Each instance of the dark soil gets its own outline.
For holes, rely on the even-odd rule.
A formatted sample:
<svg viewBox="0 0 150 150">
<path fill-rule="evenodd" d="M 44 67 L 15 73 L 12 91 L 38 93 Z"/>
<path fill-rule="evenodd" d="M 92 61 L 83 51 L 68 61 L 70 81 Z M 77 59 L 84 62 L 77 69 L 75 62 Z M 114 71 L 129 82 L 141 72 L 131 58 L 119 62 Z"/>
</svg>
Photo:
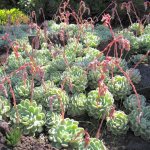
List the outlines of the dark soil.
<svg viewBox="0 0 150 150">
<path fill-rule="evenodd" d="M 40 139 L 41 138 L 37 139 L 36 139 L 32 137 L 26 136 L 28 137 L 23 136 L 21 139 L 21 142 L 14 148 L 11 150 L 58 150 L 54 148 L 49 144 L 47 137 L 46 139 L 45 137 Z"/>
<path fill-rule="evenodd" d="M 150 103 L 149 99 L 150 101 L 150 64 L 141 64 L 137 67 L 140 71 L 141 77 L 142 75 L 141 81 L 136 87 L 138 93 L 144 95 Z"/>
<path fill-rule="evenodd" d="M 117 137 L 113 136 L 115 135 L 108 134 L 107 136 L 103 137 L 104 141 L 105 144 L 108 149 L 109 150 L 150 150 L 150 142 L 145 141 L 139 137 L 137 137 L 132 133 L 134 132 L 129 131 L 126 135 Z"/>
</svg>

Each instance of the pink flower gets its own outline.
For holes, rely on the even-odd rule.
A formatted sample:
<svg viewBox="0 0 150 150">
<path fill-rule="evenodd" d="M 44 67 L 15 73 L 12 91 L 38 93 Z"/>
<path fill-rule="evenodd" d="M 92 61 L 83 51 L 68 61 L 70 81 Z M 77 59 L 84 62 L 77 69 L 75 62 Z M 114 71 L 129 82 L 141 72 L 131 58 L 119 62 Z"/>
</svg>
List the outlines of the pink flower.
<svg viewBox="0 0 150 150">
<path fill-rule="evenodd" d="M 109 27 L 110 26 L 111 16 L 109 14 L 105 14 L 102 16 L 102 20 L 100 21 L 102 21 L 104 26 Z"/>
</svg>

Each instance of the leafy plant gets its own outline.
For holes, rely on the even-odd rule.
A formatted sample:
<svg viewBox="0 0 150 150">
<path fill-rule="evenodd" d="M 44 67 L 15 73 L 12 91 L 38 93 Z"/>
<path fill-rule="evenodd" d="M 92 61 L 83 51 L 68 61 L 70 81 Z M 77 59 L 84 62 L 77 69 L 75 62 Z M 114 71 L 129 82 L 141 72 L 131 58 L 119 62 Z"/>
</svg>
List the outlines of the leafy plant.
<svg viewBox="0 0 150 150">
<path fill-rule="evenodd" d="M 137 84 L 141 81 L 141 77 L 139 69 L 138 69 L 131 68 L 126 71 L 126 72 L 132 81 L 132 82 Z"/>
<path fill-rule="evenodd" d="M 126 98 L 124 102 L 123 101 L 124 106 L 128 112 L 131 112 L 133 110 L 138 110 L 139 108 L 139 104 L 141 108 L 142 107 L 145 107 L 146 105 L 146 98 L 142 95 L 131 94 L 130 96 Z"/>
<path fill-rule="evenodd" d="M 19 127 L 16 127 L 14 128 L 7 133 L 6 136 L 6 140 L 8 145 L 15 146 L 19 143 L 20 140 L 22 135 L 21 131 Z"/>
<path fill-rule="evenodd" d="M 106 150 L 106 148 L 103 142 L 103 141 L 100 140 L 95 138 L 89 138 L 89 142 L 86 146 L 86 143 L 82 142 L 81 143 L 77 149 L 78 150 L 93 150 L 91 149 L 96 150 Z"/>
<path fill-rule="evenodd" d="M 62 78 L 63 83 L 64 81 L 64 87 L 67 92 L 77 93 L 82 92 L 84 92 L 87 86 L 87 77 L 86 73 L 83 69 L 82 67 L 78 66 L 72 66 L 71 68 L 67 68 L 63 73 Z"/>
<path fill-rule="evenodd" d="M 49 133 L 49 139 L 56 148 L 66 148 L 70 146 L 73 148 L 74 148 L 78 147 L 79 141 L 83 139 L 84 133 L 84 129 L 80 127 L 78 127 L 78 122 L 73 120 L 73 119 L 66 118 L 66 119 L 59 121 L 61 122 L 57 124 L 57 126 L 51 128 L 48 133 Z"/>
<path fill-rule="evenodd" d="M 16 110 L 13 106 L 13 108 L 10 114 L 10 118 L 12 121 L 12 122 L 16 124 L 17 122 L 17 117 L 19 120 L 19 126 L 22 131 L 23 134 L 27 135 L 31 134 L 35 134 L 37 132 L 41 132 L 42 130 L 42 128 L 45 123 L 45 115 L 42 111 L 42 107 L 40 104 L 39 107 L 35 101 L 30 102 L 27 98 L 26 100 L 22 100 L 17 106 L 17 112 Z"/>
<path fill-rule="evenodd" d="M 126 96 L 130 94 L 131 87 L 125 76 L 115 75 L 117 76 L 115 76 L 111 79 L 109 80 L 107 85 L 110 92 L 112 93 L 115 100 L 118 100 L 126 98 Z"/>
<path fill-rule="evenodd" d="M 145 106 L 147 107 L 143 107 L 141 111 L 140 110 L 136 110 L 136 109 L 132 111 L 129 115 L 129 119 L 131 128 L 135 135 L 136 136 L 140 136 L 144 139 L 149 141 L 150 139 L 150 129 L 149 131 L 150 125 L 150 106 Z"/>
<path fill-rule="evenodd" d="M 128 123 L 128 116 L 122 111 L 116 111 L 111 115 L 113 116 L 108 116 L 107 119 L 107 124 L 106 122 L 108 129 L 113 133 L 111 134 L 117 135 L 126 134 L 129 128 Z"/>
<path fill-rule="evenodd" d="M 98 89 L 94 90 L 93 90 L 88 93 L 88 96 L 86 104 L 88 114 L 90 115 L 88 116 L 91 116 L 97 119 L 103 118 L 101 117 L 105 114 L 106 115 L 109 111 L 114 102 L 113 96 L 107 89 L 106 92 L 105 91 L 104 95 L 99 95 L 99 93 Z"/>
<path fill-rule="evenodd" d="M 29 19 L 28 16 L 26 16 L 23 12 L 18 9 L 14 8 L 13 8 L 9 10 L 5 9 L 1 9 L 0 12 L 0 24 L 2 25 L 6 25 L 7 23 L 12 24 L 24 23 L 28 23 Z"/>
<path fill-rule="evenodd" d="M 75 94 L 70 98 L 70 102 L 68 108 L 67 114 L 72 116 L 76 116 L 85 114 L 86 110 L 86 105 L 87 99 L 85 94 L 81 93 L 79 94 Z"/>
<path fill-rule="evenodd" d="M 11 108 L 10 105 L 10 101 L 9 103 L 8 99 L 4 98 L 6 97 L 0 96 L 0 120 L 1 120 L 8 116 L 8 114 Z"/>
</svg>

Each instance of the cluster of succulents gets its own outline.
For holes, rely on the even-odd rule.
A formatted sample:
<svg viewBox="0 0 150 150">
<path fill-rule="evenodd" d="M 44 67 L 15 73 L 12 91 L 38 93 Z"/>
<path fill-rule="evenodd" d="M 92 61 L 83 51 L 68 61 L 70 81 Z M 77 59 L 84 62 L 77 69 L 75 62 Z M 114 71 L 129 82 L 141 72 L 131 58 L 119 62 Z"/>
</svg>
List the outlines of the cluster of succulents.
<svg viewBox="0 0 150 150">
<path fill-rule="evenodd" d="M 7 117 L 10 110 L 11 109 L 9 101 L 4 97 L 2 96 L 0 96 L 0 120 L 4 119 L 3 118 Z"/>
<path fill-rule="evenodd" d="M 83 142 L 81 142 L 81 143 L 77 149 L 78 150 L 93 150 L 91 149 L 96 150 L 106 150 L 107 149 L 104 144 L 103 141 L 100 140 L 95 138 L 89 138 L 89 141 L 86 145 L 85 141 Z"/>
<path fill-rule="evenodd" d="M 73 148 L 74 148 L 78 147 L 79 143 L 83 138 L 84 134 L 84 129 L 80 127 L 78 127 L 78 122 L 72 119 L 66 118 L 64 119 L 62 119 L 56 126 L 51 128 L 48 133 L 49 133 L 49 139 L 55 147 L 60 149 L 61 148 L 66 148 L 70 146 Z"/>
<path fill-rule="evenodd" d="M 99 95 L 99 90 L 97 89 L 95 90 L 93 90 L 88 93 L 87 101 L 86 104 L 88 115 L 93 117 L 97 119 L 99 119 L 103 117 L 103 115 L 109 114 L 108 113 L 109 111 L 114 102 L 113 96 L 107 89 L 103 95 Z"/>
<path fill-rule="evenodd" d="M 131 84 L 130 86 L 129 82 L 125 76 L 115 75 L 117 76 L 115 76 L 111 79 L 109 80 L 107 85 L 110 92 L 112 93 L 115 100 L 121 100 L 125 98 L 126 98 L 126 96 L 130 94 L 131 88 Z"/>
<path fill-rule="evenodd" d="M 129 77 L 133 83 L 137 84 L 141 81 L 141 77 L 139 69 L 129 68 L 131 69 L 126 70 L 126 72 Z"/>
<path fill-rule="evenodd" d="M 150 118 L 149 120 L 150 116 L 150 106 L 145 106 L 147 107 L 144 107 L 140 110 L 136 110 L 136 109 L 132 111 L 129 115 L 130 124 L 131 128 L 135 135 L 136 136 L 140 136 L 144 139 L 150 141 Z"/>
<path fill-rule="evenodd" d="M 85 107 L 87 99 L 86 95 L 82 93 L 77 94 L 73 95 L 70 99 L 68 108 L 67 113 L 68 115 L 75 116 L 79 116 L 85 114 L 86 110 L 86 107 Z"/>
<path fill-rule="evenodd" d="M 116 74 L 121 74 L 121 73 L 120 69 L 116 66 L 116 60 L 118 64 L 119 62 L 119 66 L 125 71 L 129 68 L 128 67 L 127 63 L 125 59 L 120 59 L 122 58 L 117 59 L 113 57 L 110 57 L 111 59 L 108 64 L 109 66 L 110 73 L 115 75 Z"/>
<path fill-rule="evenodd" d="M 15 55 L 15 53 L 11 53 L 13 54 L 9 55 L 8 60 L 7 59 L 8 63 L 7 66 L 8 64 L 8 69 L 5 71 L 8 73 L 12 73 L 10 72 L 14 71 L 20 67 L 25 63 L 25 61 L 19 53 L 19 58 L 17 59 Z"/>
<path fill-rule="evenodd" d="M 35 134 L 37 132 L 41 132 L 43 130 L 42 128 L 45 123 L 45 115 L 42 111 L 42 105 L 36 105 L 38 104 L 34 101 L 30 101 L 27 99 L 23 100 L 15 107 L 16 106 L 14 106 L 10 113 L 10 119 L 11 119 L 13 123 L 18 124 L 19 122 L 19 126 L 21 129 L 23 134 L 27 135 L 31 134 Z"/>
<path fill-rule="evenodd" d="M 140 136 L 145 139 L 150 140 L 149 126 L 150 111 L 150 107 L 146 105 L 146 100 L 144 96 L 135 94 L 130 95 L 132 89 L 127 76 L 130 78 L 133 83 L 138 84 L 142 78 L 138 69 L 129 68 L 129 64 L 125 58 L 117 58 L 109 56 L 105 56 L 104 53 L 98 50 L 99 46 L 105 42 L 110 42 L 113 38 L 109 28 L 102 25 L 99 25 L 94 28 L 90 25 L 79 25 L 62 23 L 58 24 L 53 21 L 48 21 L 47 31 L 39 29 L 38 36 L 40 43 L 40 48 L 37 50 L 30 45 L 27 39 L 16 39 L 20 46 L 17 53 L 12 52 L 9 56 L 4 68 L 0 67 L 0 80 L 6 76 L 10 77 L 12 88 L 10 85 L 7 89 L 8 80 L 5 84 L 0 84 L 0 89 L 2 89 L 5 85 L 8 96 L 4 95 L 2 90 L 0 92 L 0 120 L 7 118 L 12 124 L 12 126 L 18 125 L 24 135 L 36 134 L 38 135 L 42 130 L 44 126 L 48 132 L 49 141 L 57 148 L 67 148 L 79 150 L 100 150 L 98 149 L 105 150 L 106 148 L 102 140 L 88 137 L 88 143 L 86 140 L 86 132 L 83 128 L 79 127 L 79 122 L 65 117 L 81 117 L 85 115 L 97 120 L 102 119 L 112 134 L 117 135 L 126 134 L 129 128 L 128 124 L 136 135 Z M 131 53 L 138 54 L 136 53 L 143 50 L 147 51 L 149 47 L 149 25 L 141 29 L 138 24 L 134 24 L 130 27 L 130 31 L 126 30 L 121 31 L 119 34 L 123 34 L 124 38 L 130 40 L 131 46 Z M 145 55 L 141 54 L 131 57 L 131 65 L 136 64 Z M 120 111 L 115 111 L 111 114 L 112 109 L 115 104 Z M 128 115 L 126 115 L 122 110 L 122 103 Z M 31 64 L 27 67 L 22 67 L 26 63 Z M 17 104 L 12 101 L 12 106 L 9 100 L 16 100 Z M 21 30 L 14 29 L 14 32 Z M 23 31 L 27 31 L 26 26 Z M 117 63 L 122 69 L 118 68 Z M 22 69 L 17 70 L 20 66 Z M 33 30 L 34 34 L 37 31 Z"/>
<path fill-rule="evenodd" d="M 27 81 L 18 82 L 16 86 L 15 84 L 14 91 L 15 95 L 17 100 L 20 101 L 22 100 L 20 99 L 29 99 L 30 97 L 31 91 L 30 93 L 31 88 L 31 84 L 29 80 L 25 80 Z"/>
<path fill-rule="evenodd" d="M 72 66 L 71 68 L 67 68 L 63 73 L 62 78 L 62 82 L 64 83 L 64 87 L 67 92 L 77 93 L 81 92 L 84 92 L 87 86 L 87 82 L 88 82 L 86 73 L 83 69 L 82 67 L 78 66 Z"/>
<path fill-rule="evenodd" d="M 125 108 L 126 108 L 127 111 L 131 112 L 133 110 L 138 110 L 140 106 L 141 107 L 146 106 L 146 98 L 142 95 L 131 94 L 129 97 L 127 97 L 123 103 Z"/>
<path fill-rule="evenodd" d="M 107 124 L 106 122 L 108 129 L 113 133 L 111 134 L 117 135 L 126 134 L 129 128 L 128 123 L 128 116 L 122 111 L 115 111 L 114 113 L 107 117 Z"/>
</svg>

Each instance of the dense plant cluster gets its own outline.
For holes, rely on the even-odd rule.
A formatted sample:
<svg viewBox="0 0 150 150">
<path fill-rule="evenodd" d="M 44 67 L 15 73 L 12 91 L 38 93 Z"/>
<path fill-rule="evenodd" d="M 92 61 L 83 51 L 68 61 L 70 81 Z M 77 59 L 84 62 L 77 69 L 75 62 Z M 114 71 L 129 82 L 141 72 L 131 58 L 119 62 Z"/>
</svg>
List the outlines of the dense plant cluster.
<svg viewBox="0 0 150 150">
<path fill-rule="evenodd" d="M 6 60 L 0 67 L 0 120 L 4 120 L 10 123 L 12 128 L 12 133 L 7 133 L 7 138 L 8 144 L 15 145 L 21 135 L 38 135 L 42 132 L 47 131 L 46 135 L 53 146 L 59 149 L 66 148 L 81 150 L 105 150 L 106 148 L 102 140 L 99 139 L 102 126 L 104 122 L 106 127 L 114 136 L 120 136 L 127 133 L 129 128 L 133 131 L 136 136 L 141 136 L 143 139 L 150 140 L 150 134 L 149 130 L 150 126 L 150 109 L 146 102 L 146 98 L 142 95 L 138 94 L 134 85 L 139 83 L 141 79 L 140 71 L 133 66 L 137 64 L 149 49 L 149 25 L 140 27 L 139 23 L 133 24 L 127 29 L 115 34 L 112 29 L 110 23 L 111 17 L 106 13 L 102 19 L 103 25 L 94 25 L 93 21 L 83 20 L 81 11 L 78 17 L 72 13 L 77 20 L 77 24 L 69 24 L 67 16 L 60 12 L 60 16 L 61 24 L 54 21 L 45 21 L 41 28 L 35 23 L 30 23 L 28 27 L 24 26 L 19 27 L 15 26 L 10 27 L 9 34 L 5 33 L 6 29 L 2 29 L 2 36 L 0 42 L 10 47 L 11 51 Z M 95 138 L 90 136 L 87 130 L 81 127 L 80 122 L 74 118 L 85 116 L 96 121 L 101 121 Z M 130 61 L 125 57 L 128 52 L 132 56 Z M 106 40 L 108 42 L 103 50 L 102 47 Z M 20 5 L 25 2 L 20 0 Z M 67 1 L 63 8 L 67 7 Z M 81 5 L 86 8 L 81 1 Z M 16 130 L 13 128 L 17 126 Z M 113 52 L 113 55 L 109 52 Z"/>
</svg>

